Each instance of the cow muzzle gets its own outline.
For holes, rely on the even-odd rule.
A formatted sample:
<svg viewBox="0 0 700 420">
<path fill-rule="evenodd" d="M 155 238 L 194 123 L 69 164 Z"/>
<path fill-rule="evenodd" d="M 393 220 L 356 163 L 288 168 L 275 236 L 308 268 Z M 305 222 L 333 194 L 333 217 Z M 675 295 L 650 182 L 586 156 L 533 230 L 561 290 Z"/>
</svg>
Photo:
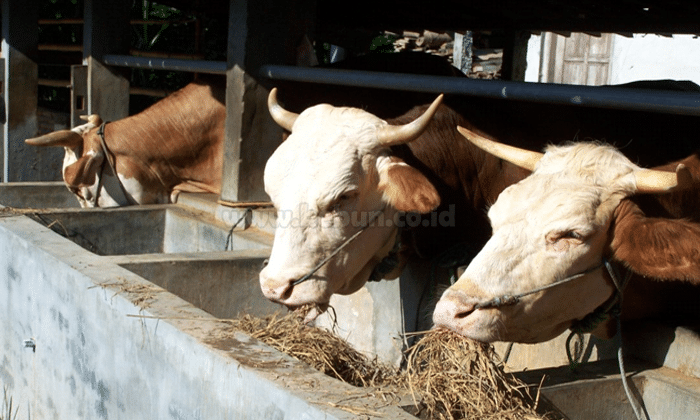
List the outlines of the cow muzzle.
<svg viewBox="0 0 700 420">
<path fill-rule="evenodd" d="M 483 325 L 484 318 L 483 314 L 475 313 L 484 311 L 479 305 L 479 301 L 476 297 L 467 296 L 464 292 L 448 290 L 441 298 L 436 305 L 433 315 L 433 320 L 435 328 L 446 328 L 466 337 L 483 342 L 490 342 L 495 340 L 488 328 Z"/>
<path fill-rule="evenodd" d="M 297 284 L 299 278 L 300 278 L 308 272 L 299 273 L 296 270 L 292 271 L 283 270 L 275 271 L 271 266 L 267 266 L 261 271 L 259 276 L 261 289 L 265 297 L 274 302 L 282 304 L 288 307 L 295 308 L 309 304 L 323 304 L 328 302 L 330 296 L 327 289 L 329 282 L 324 278 L 315 275 L 302 284 Z"/>
</svg>

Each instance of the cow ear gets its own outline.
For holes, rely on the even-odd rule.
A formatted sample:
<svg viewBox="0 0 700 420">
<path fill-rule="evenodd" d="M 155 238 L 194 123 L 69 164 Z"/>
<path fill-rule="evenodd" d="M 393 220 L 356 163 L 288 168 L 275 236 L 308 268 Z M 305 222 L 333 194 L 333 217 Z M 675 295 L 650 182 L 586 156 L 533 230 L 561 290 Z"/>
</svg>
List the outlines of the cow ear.
<svg viewBox="0 0 700 420">
<path fill-rule="evenodd" d="M 100 153 L 94 154 L 87 154 L 78 159 L 76 162 L 64 168 L 63 174 L 65 183 L 71 186 L 77 187 L 84 186 L 89 186 L 94 184 L 96 179 L 96 173 L 102 164 L 104 157 L 104 155 Z"/>
<path fill-rule="evenodd" d="M 438 192 L 428 179 L 419 171 L 396 157 L 380 157 L 377 162 L 377 167 L 379 175 L 379 189 L 383 194 L 386 201 L 399 211 L 422 213 L 428 213 L 437 207 L 440 203 L 440 198 Z"/>
<path fill-rule="evenodd" d="M 622 262 L 632 271 L 643 276 L 664 280 L 684 280 L 696 284 L 700 284 L 700 250 L 697 245 L 700 241 L 700 225 L 684 219 L 674 219 L 647 217 L 638 206 L 629 200 L 625 199 L 618 206 L 614 214 L 611 246 L 613 259 Z"/>
</svg>

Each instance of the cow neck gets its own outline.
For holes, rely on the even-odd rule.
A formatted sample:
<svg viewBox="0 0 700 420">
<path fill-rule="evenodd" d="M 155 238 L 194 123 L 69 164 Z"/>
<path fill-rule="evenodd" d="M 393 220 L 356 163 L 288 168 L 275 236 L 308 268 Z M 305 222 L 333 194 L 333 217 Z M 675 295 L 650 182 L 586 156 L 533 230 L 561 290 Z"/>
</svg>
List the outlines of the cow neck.
<svg viewBox="0 0 700 420">
<path fill-rule="evenodd" d="M 400 262 L 399 259 L 398 254 L 401 247 L 401 228 L 397 228 L 396 234 L 393 247 L 385 257 L 375 266 L 370 274 L 368 281 L 372 282 L 381 281 L 384 277 L 387 274 L 396 268 Z"/>
<path fill-rule="evenodd" d="M 137 204 L 129 194 L 118 175 L 116 168 L 116 164 L 112 155 L 106 143 L 105 133 L 105 129 L 107 122 L 103 122 L 98 129 L 97 132 L 101 147 L 106 160 L 109 165 L 112 172 L 117 181 L 123 196 L 128 205 L 133 205 Z M 94 207 L 98 207 L 99 196 L 102 189 L 104 167 L 105 163 L 104 160 L 100 168 L 100 175 L 98 181 L 98 186 L 93 203 Z"/>
<path fill-rule="evenodd" d="M 606 320 L 611 316 L 615 319 L 617 329 L 616 333 L 618 365 L 620 372 L 621 381 L 626 395 L 635 415 L 638 420 L 648 419 L 642 410 L 643 404 L 638 401 L 632 393 L 628 383 L 627 374 L 625 370 L 624 363 L 622 336 L 622 328 L 620 316 L 622 301 L 622 293 L 632 276 L 632 272 L 628 270 L 621 282 L 618 270 L 605 258 L 603 262 L 615 287 L 615 291 L 609 299 L 590 314 L 580 320 L 574 322 L 570 328 L 571 332 L 568 337 L 565 344 L 567 355 L 571 369 L 575 370 L 582 355 L 580 349 L 577 354 L 572 354 L 571 349 L 571 342 L 574 337 L 578 337 L 579 343 L 582 343 L 582 334 L 593 331 L 600 323 Z M 578 345 L 577 348 L 582 349 L 583 345 Z"/>
<path fill-rule="evenodd" d="M 610 278 L 615 288 L 612 296 L 605 302 L 588 315 L 581 319 L 575 321 L 570 328 L 573 334 L 579 334 L 588 333 L 596 329 L 600 323 L 606 320 L 610 316 L 619 317 L 621 308 L 623 290 L 625 289 L 632 275 L 631 271 L 627 270 L 623 278 L 618 271 L 606 258 L 603 262 Z"/>
</svg>

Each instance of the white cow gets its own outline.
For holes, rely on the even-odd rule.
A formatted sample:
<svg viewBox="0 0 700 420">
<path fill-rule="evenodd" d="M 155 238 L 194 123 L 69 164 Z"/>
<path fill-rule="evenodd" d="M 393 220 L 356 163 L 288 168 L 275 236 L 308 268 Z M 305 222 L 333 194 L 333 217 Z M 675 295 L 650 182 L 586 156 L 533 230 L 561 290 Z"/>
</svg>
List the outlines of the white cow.
<svg viewBox="0 0 700 420">
<path fill-rule="evenodd" d="M 268 299 L 292 307 L 313 303 L 324 306 L 333 294 L 351 294 L 363 286 L 374 268 L 390 251 L 394 245 L 398 231 L 393 219 L 398 211 L 425 213 L 430 212 L 439 204 L 439 196 L 432 184 L 418 171 L 390 153 L 390 146 L 409 142 L 419 137 L 426 128 L 441 101 L 439 96 L 424 114 L 412 122 L 402 126 L 394 126 L 367 112 L 354 108 L 338 108 L 325 104 L 312 107 L 299 114 L 286 111 L 277 102 L 274 88 L 269 97 L 269 108 L 274 120 L 292 133 L 278 148 L 267 162 L 264 175 L 265 188 L 278 212 L 278 223 L 269 262 L 259 275 L 262 292 Z M 363 231 L 358 238 L 331 256 L 347 238 L 360 231 L 371 222 L 372 226 Z"/>
<path fill-rule="evenodd" d="M 635 297 L 624 300 L 623 313 L 627 318 L 649 314 L 653 305 L 662 299 L 656 291 L 650 296 L 640 296 L 663 280 L 680 280 L 700 286 L 700 225 L 684 220 L 645 217 L 631 202 L 620 203 L 636 193 L 655 193 L 668 191 L 682 182 L 684 190 L 691 187 L 691 174 L 687 167 L 679 165 L 676 173 L 643 169 L 634 164 L 614 147 L 595 143 L 578 143 L 562 146 L 549 146 L 544 154 L 521 150 L 488 140 L 460 127 L 460 132 L 479 147 L 504 159 L 533 171 L 530 176 L 504 190 L 488 212 L 494 234 L 456 283 L 444 292 L 436 307 L 433 318 L 436 326 L 449 328 L 465 336 L 482 341 L 542 342 L 555 337 L 578 321 L 617 298 L 616 288 L 624 289 L 624 276 L 614 276 L 604 262 L 618 266 L 624 265 L 634 274 L 625 293 Z M 698 302 L 697 287 L 692 294 Z"/>
</svg>

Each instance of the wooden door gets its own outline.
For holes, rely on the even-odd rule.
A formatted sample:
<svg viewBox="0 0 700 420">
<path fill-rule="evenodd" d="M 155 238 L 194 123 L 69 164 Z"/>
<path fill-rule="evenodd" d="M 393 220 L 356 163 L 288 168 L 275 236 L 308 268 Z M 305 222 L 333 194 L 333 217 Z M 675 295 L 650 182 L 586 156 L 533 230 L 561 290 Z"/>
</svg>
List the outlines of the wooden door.
<svg viewBox="0 0 700 420">
<path fill-rule="evenodd" d="M 549 69 L 546 82 L 585 85 L 601 85 L 609 83 L 610 63 L 612 53 L 612 34 L 602 34 L 598 37 L 582 33 L 572 33 L 567 37 L 551 34 L 550 39 L 550 48 Z"/>
</svg>

